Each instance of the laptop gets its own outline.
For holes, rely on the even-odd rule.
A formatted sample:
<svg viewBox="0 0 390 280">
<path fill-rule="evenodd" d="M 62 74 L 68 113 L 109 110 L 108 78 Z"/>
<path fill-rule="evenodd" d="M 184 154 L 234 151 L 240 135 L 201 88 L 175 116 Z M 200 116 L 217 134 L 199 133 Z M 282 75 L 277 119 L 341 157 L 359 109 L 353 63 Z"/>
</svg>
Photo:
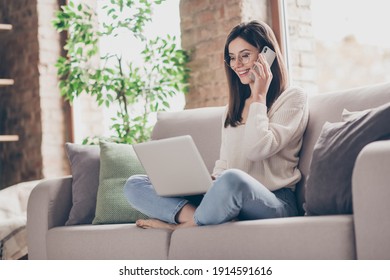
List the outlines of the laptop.
<svg viewBox="0 0 390 280">
<path fill-rule="evenodd" d="M 211 176 L 191 136 L 187 135 L 151 141 L 133 145 L 134 149 L 150 180 L 155 189 L 156 193 L 161 196 L 184 196 L 202 194 L 206 192 L 211 187 L 212 183 Z"/>
</svg>

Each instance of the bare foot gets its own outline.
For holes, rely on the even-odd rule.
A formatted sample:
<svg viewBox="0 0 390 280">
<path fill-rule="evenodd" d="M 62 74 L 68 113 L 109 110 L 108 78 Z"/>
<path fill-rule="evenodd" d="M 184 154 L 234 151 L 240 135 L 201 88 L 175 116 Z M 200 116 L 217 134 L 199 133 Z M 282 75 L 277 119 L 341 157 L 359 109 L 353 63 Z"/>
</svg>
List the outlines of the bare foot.
<svg viewBox="0 0 390 280">
<path fill-rule="evenodd" d="M 172 224 L 167 223 L 157 219 L 141 219 L 136 221 L 136 225 L 139 227 L 146 229 L 150 228 L 163 229 L 167 229 L 174 230 L 176 226 Z"/>
<path fill-rule="evenodd" d="M 144 229 L 152 228 L 159 229 L 163 229 L 176 230 L 174 229 L 179 228 L 195 226 L 197 225 L 193 222 L 188 222 L 176 225 L 174 224 L 167 223 L 157 219 L 140 219 L 136 221 L 136 225 Z"/>
</svg>

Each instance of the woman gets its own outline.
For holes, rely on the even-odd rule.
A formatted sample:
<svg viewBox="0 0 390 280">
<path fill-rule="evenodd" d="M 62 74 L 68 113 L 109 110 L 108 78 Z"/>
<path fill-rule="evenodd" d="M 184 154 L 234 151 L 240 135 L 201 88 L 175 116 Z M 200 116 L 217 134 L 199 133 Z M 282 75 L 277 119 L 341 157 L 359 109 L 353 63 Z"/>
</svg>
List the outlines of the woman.
<svg viewBox="0 0 390 280">
<path fill-rule="evenodd" d="M 215 167 L 212 175 L 215 180 L 208 192 L 197 202 L 193 198 L 173 197 L 159 197 L 155 192 L 147 176 L 132 176 L 125 185 L 125 195 L 132 206 L 153 219 L 139 220 L 135 223 L 141 228 L 173 228 L 217 224 L 235 220 L 250 220 L 292 216 L 297 215 L 297 207 L 294 192 L 295 184 L 302 178 L 298 167 L 298 155 L 302 142 L 302 137 L 308 121 L 307 97 L 300 88 L 287 87 L 287 71 L 277 41 L 270 27 L 264 23 L 253 21 L 248 23 L 243 23 L 235 27 L 228 36 L 224 49 L 226 74 L 229 85 L 229 103 L 223 118 L 222 141 L 220 153 L 220 159 L 216 161 Z M 271 67 L 260 52 L 266 46 L 275 51 L 276 57 Z"/>
</svg>

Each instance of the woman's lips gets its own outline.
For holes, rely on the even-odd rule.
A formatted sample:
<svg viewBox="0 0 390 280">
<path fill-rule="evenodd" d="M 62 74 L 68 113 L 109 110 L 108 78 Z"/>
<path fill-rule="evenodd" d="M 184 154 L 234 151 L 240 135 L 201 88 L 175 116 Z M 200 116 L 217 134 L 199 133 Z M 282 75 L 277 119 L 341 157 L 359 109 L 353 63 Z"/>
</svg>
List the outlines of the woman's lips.
<svg viewBox="0 0 390 280">
<path fill-rule="evenodd" d="M 243 77 L 247 76 L 250 70 L 251 69 L 244 69 L 246 70 L 236 71 L 236 73 L 237 73 L 239 77 Z"/>
</svg>

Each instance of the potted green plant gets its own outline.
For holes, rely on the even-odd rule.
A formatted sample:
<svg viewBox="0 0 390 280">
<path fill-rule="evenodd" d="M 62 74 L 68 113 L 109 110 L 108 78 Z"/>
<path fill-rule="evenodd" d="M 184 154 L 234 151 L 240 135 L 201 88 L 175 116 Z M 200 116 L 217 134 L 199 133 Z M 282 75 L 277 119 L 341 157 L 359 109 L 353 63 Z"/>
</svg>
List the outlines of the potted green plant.
<svg viewBox="0 0 390 280">
<path fill-rule="evenodd" d="M 188 54 L 177 47 L 175 36 L 158 37 L 153 39 L 147 39 L 143 32 L 145 23 L 151 20 L 152 4 L 159 4 L 163 2 L 159 0 L 117 1 L 111 0 L 109 5 L 102 7 L 106 17 L 110 18 L 110 23 L 102 23 L 99 31 L 94 26 L 94 21 L 97 13 L 89 6 L 83 3 L 76 5 L 71 1 L 57 12 L 53 23 L 58 32 L 67 31 L 67 37 L 65 45 L 66 55 L 59 58 L 56 65 L 60 82 L 59 86 L 62 95 L 71 102 L 81 94 L 87 94 L 95 97 L 96 101 L 99 105 L 116 109 L 116 114 L 112 119 L 112 129 L 113 133 L 110 137 L 114 142 L 131 144 L 148 140 L 150 136 L 151 128 L 147 121 L 150 113 L 168 109 L 170 106 L 168 100 L 174 95 L 186 93 L 188 89 L 187 84 L 189 70 L 186 66 L 188 59 Z M 121 28 L 129 30 L 137 40 L 141 41 L 144 47 L 140 55 L 143 61 L 142 66 L 137 66 L 132 62 L 124 63 L 119 55 L 108 54 L 101 58 L 100 67 L 94 67 L 90 60 L 99 53 L 98 42 L 104 36 L 115 36 Z M 132 113 L 131 108 L 136 104 L 143 109 L 138 113 Z M 84 142 L 88 142 L 87 138 Z"/>
</svg>

